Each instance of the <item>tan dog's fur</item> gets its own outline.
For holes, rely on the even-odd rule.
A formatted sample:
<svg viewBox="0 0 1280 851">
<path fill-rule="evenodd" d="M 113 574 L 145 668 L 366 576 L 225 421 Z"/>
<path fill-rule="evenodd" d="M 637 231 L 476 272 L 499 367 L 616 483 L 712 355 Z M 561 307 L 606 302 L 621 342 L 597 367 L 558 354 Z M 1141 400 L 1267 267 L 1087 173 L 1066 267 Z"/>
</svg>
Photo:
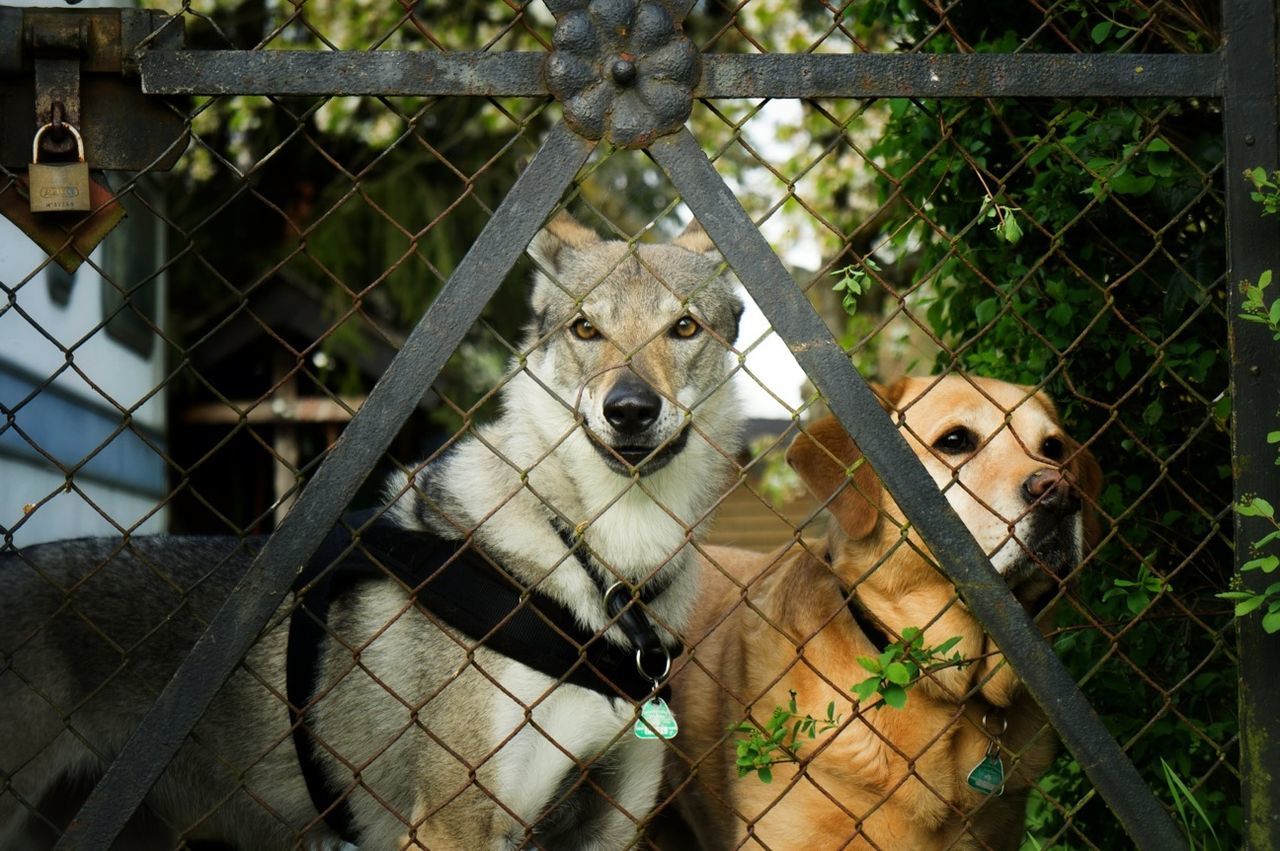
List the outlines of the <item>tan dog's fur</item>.
<svg viewBox="0 0 1280 851">
<path fill-rule="evenodd" d="M 833 516 L 827 540 L 798 543 L 770 556 L 726 548 L 711 548 L 689 646 L 693 648 L 673 684 L 681 754 L 669 760 L 668 775 L 681 812 L 706 849 L 765 846 L 772 849 L 873 848 L 894 851 L 1019 847 L 1029 783 L 1049 765 L 1056 743 L 1041 714 L 948 581 L 921 555 L 925 548 L 913 531 L 902 541 L 903 514 L 866 463 L 847 476 L 859 455 L 839 425 L 829 418 L 809 426 L 788 451 L 788 460 Z M 1067 484 L 1086 495 L 1084 517 L 1073 515 L 1075 541 L 1097 537 L 1088 506 L 1101 483 L 1093 457 L 1063 434 L 1046 395 L 994 380 L 951 377 L 906 379 L 879 393 L 904 424 L 904 436 L 941 487 L 954 479 L 948 499 L 1025 603 L 1057 588 L 1057 579 L 1027 567 L 1029 541 L 1013 541 L 1023 556 L 998 556 L 1031 513 L 1019 488 L 1039 469 L 1065 470 Z M 868 676 L 856 659 L 879 654 L 845 607 L 850 588 L 864 609 L 893 640 L 908 626 L 924 627 L 925 647 L 959 635 L 958 651 L 975 663 L 937 671 L 914 685 L 902 710 L 881 705 L 861 713 L 848 687 Z M 838 729 L 802 744 L 800 765 L 775 764 L 772 784 L 736 775 L 733 727 L 748 717 L 761 724 L 795 692 L 800 713 L 823 717 L 830 700 L 843 719 Z M 1001 740 L 1007 780 L 1004 795 L 988 797 L 968 788 L 966 776 L 982 759 L 990 741 L 982 727 L 985 712 L 995 733 L 1002 717 L 1009 725 Z M 929 443 L 960 423 L 979 437 L 978 450 L 959 459 L 931 451 Z M 1062 441 L 1063 465 L 1050 462 L 1036 452 L 1046 439 Z"/>
</svg>

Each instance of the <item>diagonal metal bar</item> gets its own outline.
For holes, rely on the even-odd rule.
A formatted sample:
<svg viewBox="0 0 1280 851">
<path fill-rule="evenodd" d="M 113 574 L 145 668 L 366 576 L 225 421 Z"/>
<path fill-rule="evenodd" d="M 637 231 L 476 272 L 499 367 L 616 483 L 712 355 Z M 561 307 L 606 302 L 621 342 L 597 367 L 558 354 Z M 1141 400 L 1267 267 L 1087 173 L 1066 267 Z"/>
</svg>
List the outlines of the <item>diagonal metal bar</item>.
<svg viewBox="0 0 1280 851">
<path fill-rule="evenodd" d="M 106 851 L 147 794 L 289 590 L 299 570 L 307 563 L 475 320 L 583 165 L 593 146 L 558 123 L 492 217 L 352 420 L 279 528 L 273 534 L 105 774 L 55 848 L 59 851 Z"/>
<path fill-rule="evenodd" d="M 1072 679 L 925 470 L 857 371 L 689 132 L 684 130 L 655 142 L 649 150 L 789 348 L 844 427 L 851 435 L 977 618 L 993 638 L 1138 847 L 1152 851 L 1184 850 L 1187 844 Z"/>
<path fill-rule="evenodd" d="M 772 54 L 703 54 L 703 78 L 693 93 L 700 98 L 1047 97 L 1126 96 L 1219 97 L 1222 93 L 1221 54 L 861 54 L 846 55 Z M 399 96 L 549 96 L 543 73 L 546 52 L 463 52 L 443 54 L 414 51 L 186 51 L 158 50 L 147 53 L 141 60 L 142 91 L 157 95 Z"/>
<path fill-rule="evenodd" d="M 1280 276 L 1280 221 L 1264 217 L 1242 172 L 1260 167 L 1270 174 L 1280 168 L 1280 81 L 1277 77 L 1277 30 L 1280 20 L 1274 0 L 1223 0 L 1223 16 L 1228 83 L 1223 112 L 1226 167 L 1224 171 L 1229 256 L 1228 295 L 1230 329 L 1233 473 L 1237 500 L 1258 496 L 1280 506 L 1280 476 L 1273 462 L 1278 447 L 1267 444 L 1267 434 L 1277 428 L 1276 412 L 1280 410 L 1280 364 L 1277 345 L 1266 326 L 1241 319 L 1242 281 L 1257 282 L 1264 270 Z M 1236 625 L 1239 660 L 1240 759 L 1246 848 L 1252 851 L 1280 848 L 1280 677 L 1276 676 L 1277 636 L 1266 634 L 1260 623 L 1265 608 L 1240 618 Z M 1234 534 L 1236 567 L 1259 555 L 1252 545 L 1271 529 L 1264 518 L 1236 515 Z M 1262 595 L 1276 578 L 1257 570 L 1240 573 L 1244 590 Z"/>
</svg>

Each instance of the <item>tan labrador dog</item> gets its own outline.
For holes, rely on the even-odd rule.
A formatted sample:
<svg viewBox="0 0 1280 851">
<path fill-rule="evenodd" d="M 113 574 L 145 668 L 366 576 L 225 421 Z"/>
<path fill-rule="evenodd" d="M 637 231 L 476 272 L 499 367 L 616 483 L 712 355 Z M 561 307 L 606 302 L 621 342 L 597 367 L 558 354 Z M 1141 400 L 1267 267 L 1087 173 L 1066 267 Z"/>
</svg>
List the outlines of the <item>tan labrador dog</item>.
<svg viewBox="0 0 1280 851">
<path fill-rule="evenodd" d="M 764 847 L 772 849 L 1018 849 L 1030 783 L 1048 766 L 1057 745 L 1040 712 L 947 579 L 928 561 L 926 549 L 897 506 L 835 420 L 829 417 L 808 427 L 792 444 L 786 457 L 813 494 L 829 508 L 832 521 L 825 541 L 800 542 L 770 556 L 726 548 L 711 549 L 687 655 L 672 688 L 681 731 L 667 773 L 681 813 L 705 849 Z M 996 380 L 956 376 L 905 379 L 879 392 L 911 446 L 1020 601 L 1035 612 L 1052 596 L 1098 534 L 1090 505 L 1100 490 L 1101 474 L 1093 457 L 1065 434 L 1047 395 Z M 834 729 L 801 739 L 796 761 L 772 764 L 772 783 L 737 775 L 734 727 L 745 721 L 764 726 L 776 707 L 786 707 L 794 693 L 799 717 L 825 718 L 830 701 L 840 719 Z M 909 627 L 921 628 L 926 649 L 959 638 L 946 656 L 959 652 L 967 664 L 935 665 L 909 688 L 904 708 L 891 708 L 873 693 L 861 707 L 849 687 L 869 676 L 857 658 L 877 656 Z M 973 770 L 997 753 L 1003 770 L 1003 792 L 983 793 L 968 782 Z"/>
</svg>

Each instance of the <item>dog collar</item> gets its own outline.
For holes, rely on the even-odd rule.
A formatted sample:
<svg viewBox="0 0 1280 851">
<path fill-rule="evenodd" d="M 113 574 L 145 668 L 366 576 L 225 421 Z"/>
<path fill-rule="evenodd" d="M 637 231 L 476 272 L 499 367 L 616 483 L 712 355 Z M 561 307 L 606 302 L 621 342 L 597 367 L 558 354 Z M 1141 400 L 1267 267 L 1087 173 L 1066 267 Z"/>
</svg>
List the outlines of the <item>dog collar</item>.
<svg viewBox="0 0 1280 851">
<path fill-rule="evenodd" d="M 885 631 L 878 622 L 860 602 L 857 598 L 856 585 L 842 590 L 848 610 L 857 628 L 861 630 L 877 651 L 881 651 L 892 643 L 889 639 Z M 829 567 L 832 563 L 829 546 L 823 553 L 823 560 Z"/>
<path fill-rule="evenodd" d="M 408 588 L 418 606 L 471 640 L 557 680 L 586 688 L 610 698 L 626 697 L 638 703 L 669 694 L 629 652 L 581 626 L 572 611 L 538 589 L 525 587 L 468 539 L 454 540 L 394 526 L 377 509 L 348 515 L 328 536 L 293 585 L 296 604 L 290 619 L 286 663 L 286 693 L 292 726 L 292 737 L 302 773 L 315 808 L 334 831 L 347 842 L 358 845 L 354 818 L 347 797 L 356 784 L 332 784 L 319 762 L 318 745 L 306 725 L 306 714 L 315 699 L 331 601 L 365 582 L 395 579 Z M 637 607 L 629 607 L 627 615 L 638 615 L 661 649 L 656 633 Z M 640 644 L 628 633 L 636 652 L 650 645 L 647 638 Z M 589 570 L 598 586 L 600 578 Z"/>
<path fill-rule="evenodd" d="M 671 652 L 662 642 L 643 608 L 643 604 L 651 603 L 669 587 L 672 580 L 669 574 L 661 580 L 645 583 L 635 590 L 619 579 L 607 585 L 603 569 L 598 567 L 588 554 L 582 536 L 574 534 L 565 523 L 554 516 L 550 522 L 565 546 L 573 555 L 601 593 L 607 616 L 617 624 L 635 651 L 635 668 L 640 676 L 651 681 L 656 692 L 670 670 Z M 676 656 L 683 651 L 678 641 L 674 649 Z"/>
</svg>

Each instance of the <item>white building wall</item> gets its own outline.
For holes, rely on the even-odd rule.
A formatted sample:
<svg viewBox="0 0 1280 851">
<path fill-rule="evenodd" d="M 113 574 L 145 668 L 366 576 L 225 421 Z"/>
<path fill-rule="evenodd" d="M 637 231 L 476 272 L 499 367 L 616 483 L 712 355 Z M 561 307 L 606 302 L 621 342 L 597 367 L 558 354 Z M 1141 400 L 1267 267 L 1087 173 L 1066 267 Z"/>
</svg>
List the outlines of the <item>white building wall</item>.
<svg viewBox="0 0 1280 851">
<path fill-rule="evenodd" d="M 0 533 L 11 535 L 15 545 L 88 535 L 118 534 L 122 527 L 142 534 L 166 529 L 167 470 L 162 455 L 166 431 L 164 376 L 167 347 L 158 337 L 146 358 L 111 338 L 103 328 L 103 278 L 93 266 L 102 267 L 105 249 L 100 246 L 77 271 L 67 305 L 52 299 L 48 280 L 52 272 L 43 251 L 7 221 L 0 219 L 0 285 L 0 352 L 0 466 Z M 164 280 L 159 280 L 156 317 L 164 317 Z M 149 221 L 126 222 L 130 227 L 154 227 Z M 106 239 L 125 239 L 122 230 Z M 66 468 L 73 472 L 68 489 Z M 133 424 L 119 430 L 127 418 Z"/>
</svg>

